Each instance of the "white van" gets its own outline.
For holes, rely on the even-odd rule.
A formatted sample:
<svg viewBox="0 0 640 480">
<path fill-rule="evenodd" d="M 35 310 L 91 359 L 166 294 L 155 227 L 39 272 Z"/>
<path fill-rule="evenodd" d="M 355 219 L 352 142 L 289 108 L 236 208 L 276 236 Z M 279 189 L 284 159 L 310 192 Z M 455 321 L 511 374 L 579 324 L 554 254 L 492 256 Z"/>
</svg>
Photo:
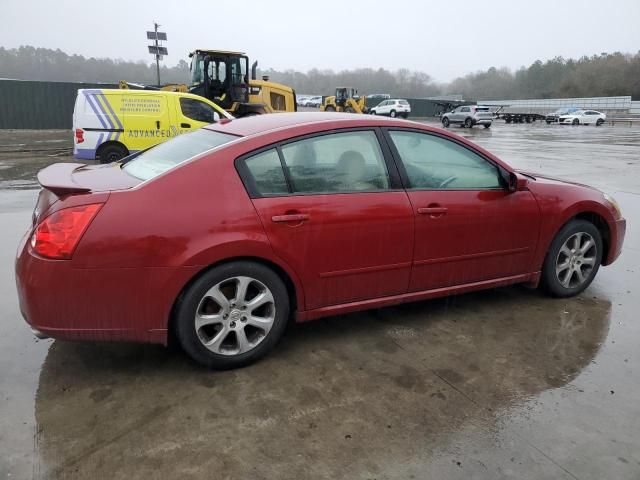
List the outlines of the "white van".
<svg viewBox="0 0 640 480">
<path fill-rule="evenodd" d="M 218 121 L 222 118 L 234 118 L 223 109 L 207 99 L 193 94 L 151 90 L 111 89 L 79 89 L 77 95 L 73 116 L 74 146 L 74 158 L 86 160 L 98 160 L 102 163 L 117 161 L 133 153 L 145 149 L 179 135 Z"/>
</svg>

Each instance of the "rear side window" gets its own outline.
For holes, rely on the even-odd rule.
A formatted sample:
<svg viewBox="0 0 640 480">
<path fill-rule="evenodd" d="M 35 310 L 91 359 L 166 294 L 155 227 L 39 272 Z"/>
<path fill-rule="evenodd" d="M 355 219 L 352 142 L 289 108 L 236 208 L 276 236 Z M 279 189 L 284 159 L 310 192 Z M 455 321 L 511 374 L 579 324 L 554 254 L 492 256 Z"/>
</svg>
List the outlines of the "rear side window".
<svg viewBox="0 0 640 480">
<path fill-rule="evenodd" d="M 270 150 L 260 153 L 245 160 L 245 164 L 250 175 L 254 188 L 261 196 L 284 195 L 288 195 L 288 188 L 279 155 L 275 149 Z"/>
<path fill-rule="evenodd" d="M 200 129 L 193 132 L 181 135 L 147 150 L 125 164 L 122 169 L 134 177 L 143 180 L 149 180 L 188 160 L 193 157 L 238 138 L 235 136 L 204 129 Z"/>
<path fill-rule="evenodd" d="M 354 131 L 356 132 L 335 133 L 306 139 L 284 145 L 281 150 L 289 173 L 293 193 L 302 193 L 306 194 L 319 193 L 373 191 L 389 189 L 389 177 L 384 159 L 377 137 L 373 131 Z"/>
<path fill-rule="evenodd" d="M 400 100 L 399 103 L 400 104 L 404 105 L 408 105 L 409 104 L 408 101 L 404 100 Z"/>
<path fill-rule="evenodd" d="M 208 123 L 214 123 L 219 120 L 220 116 L 218 112 L 213 107 L 206 103 L 195 99 L 187 98 L 180 98 L 180 107 L 184 116 L 196 121 Z"/>
</svg>

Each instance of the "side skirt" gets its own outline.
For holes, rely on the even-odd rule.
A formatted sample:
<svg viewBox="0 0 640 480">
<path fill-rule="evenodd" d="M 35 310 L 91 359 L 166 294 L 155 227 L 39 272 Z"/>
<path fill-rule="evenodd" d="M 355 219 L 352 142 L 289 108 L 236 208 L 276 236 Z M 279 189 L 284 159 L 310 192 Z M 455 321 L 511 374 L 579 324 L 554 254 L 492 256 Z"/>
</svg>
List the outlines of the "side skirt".
<svg viewBox="0 0 640 480">
<path fill-rule="evenodd" d="M 312 310 L 296 312 L 295 322 L 304 322 L 332 315 L 343 314 L 375 308 L 377 308 L 459 294 L 520 283 L 526 283 L 528 287 L 536 288 L 540 278 L 540 272 L 536 272 L 489 280 L 417 292 L 411 292 L 399 295 L 378 298 L 336 305 L 327 306 Z"/>
</svg>

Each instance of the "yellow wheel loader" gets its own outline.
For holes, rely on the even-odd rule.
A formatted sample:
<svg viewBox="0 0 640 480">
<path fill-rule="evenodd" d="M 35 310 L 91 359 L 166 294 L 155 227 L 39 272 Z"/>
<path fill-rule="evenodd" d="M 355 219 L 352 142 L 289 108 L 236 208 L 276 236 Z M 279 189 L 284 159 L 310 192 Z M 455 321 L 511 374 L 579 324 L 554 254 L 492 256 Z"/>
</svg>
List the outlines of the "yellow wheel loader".
<svg viewBox="0 0 640 480">
<path fill-rule="evenodd" d="M 236 117 L 260 114 L 282 112 L 292 112 L 297 110 L 295 91 L 291 87 L 268 81 L 268 77 L 264 76 L 262 80 L 256 80 L 257 61 L 253 63 L 251 70 L 251 78 L 249 78 L 249 59 L 244 53 L 225 51 L 198 49 L 191 53 L 191 86 L 179 84 L 156 87 L 120 81 L 120 88 L 140 88 L 150 90 L 158 90 L 186 92 L 202 96 L 212 101 Z"/>
<path fill-rule="evenodd" d="M 358 93 L 356 89 L 352 87 L 337 87 L 335 96 L 329 96 L 325 98 L 320 108 L 321 111 L 331 112 L 362 113 L 366 113 L 366 98 L 363 96 L 358 96 Z"/>
</svg>

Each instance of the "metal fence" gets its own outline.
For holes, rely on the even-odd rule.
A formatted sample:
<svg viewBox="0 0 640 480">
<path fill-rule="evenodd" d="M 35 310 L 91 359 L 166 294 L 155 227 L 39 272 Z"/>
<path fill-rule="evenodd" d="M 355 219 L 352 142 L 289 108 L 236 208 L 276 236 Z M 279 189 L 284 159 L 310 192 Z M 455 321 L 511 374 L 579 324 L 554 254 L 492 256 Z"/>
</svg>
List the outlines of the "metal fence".
<svg viewBox="0 0 640 480">
<path fill-rule="evenodd" d="M 116 84 L 81 83 L 37 81 L 10 80 L 0 79 L 0 129 L 72 129 L 72 116 L 77 90 L 85 88 L 118 88 Z"/>
<path fill-rule="evenodd" d="M 479 104 L 495 107 L 503 107 L 503 111 L 509 113 L 517 112 L 520 113 L 537 113 L 542 114 L 566 107 L 575 107 L 585 109 L 591 109 L 604 112 L 610 114 L 628 114 L 632 106 L 631 96 L 615 96 L 613 97 L 594 97 L 572 98 L 546 99 L 506 100 L 488 100 L 480 101 Z"/>
</svg>

